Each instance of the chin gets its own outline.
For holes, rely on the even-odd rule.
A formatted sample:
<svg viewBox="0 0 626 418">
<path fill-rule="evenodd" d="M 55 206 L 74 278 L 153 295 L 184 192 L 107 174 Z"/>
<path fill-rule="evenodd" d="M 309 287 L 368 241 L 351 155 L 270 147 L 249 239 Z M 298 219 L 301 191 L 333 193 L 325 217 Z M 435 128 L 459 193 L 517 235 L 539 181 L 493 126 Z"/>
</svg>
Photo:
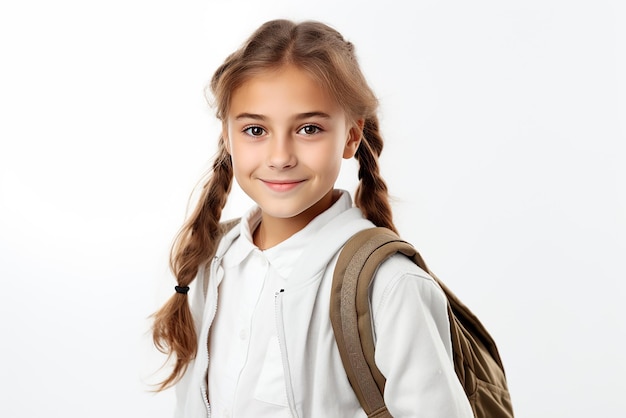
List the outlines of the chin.
<svg viewBox="0 0 626 418">
<path fill-rule="evenodd" d="M 304 210 L 299 211 L 297 210 L 290 211 L 288 210 L 267 210 L 261 206 L 261 210 L 264 216 L 267 216 L 278 219 L 287 219 L 294 218 L 306 211 Z"/>
</svg>

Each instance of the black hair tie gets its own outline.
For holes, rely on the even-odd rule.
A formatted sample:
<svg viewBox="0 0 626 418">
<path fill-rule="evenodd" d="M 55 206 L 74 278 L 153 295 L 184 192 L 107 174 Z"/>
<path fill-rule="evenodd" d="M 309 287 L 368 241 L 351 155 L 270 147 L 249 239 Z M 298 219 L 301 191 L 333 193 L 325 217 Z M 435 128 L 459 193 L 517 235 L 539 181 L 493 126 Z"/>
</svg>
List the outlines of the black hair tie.
<svg viewBox="0 0 626 418">
<path fill-rule="evenodd" d="M 183 294 L 187 294 L 190 288 L 187 286 L 175 286 L 175 289 L 177 293 Z"/>
</svg>

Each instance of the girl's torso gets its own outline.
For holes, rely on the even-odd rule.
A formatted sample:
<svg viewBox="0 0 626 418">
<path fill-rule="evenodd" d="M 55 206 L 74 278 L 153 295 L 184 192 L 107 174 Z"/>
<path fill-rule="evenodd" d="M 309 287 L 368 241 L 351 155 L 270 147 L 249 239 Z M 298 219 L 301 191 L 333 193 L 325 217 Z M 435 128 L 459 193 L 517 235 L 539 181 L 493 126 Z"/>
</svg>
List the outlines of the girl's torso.
<svg viewBox="0 0 626 418">
<path fill-rule="evenodd" d="M 275 248 L 261 253 L 251 242 L 250 230 L 254 228 L 254 222 L 237 227 L 225 236 L 209 271 L 200 277 L 210 277 L 206 295 L 194 295 L 194 310 L 200 342 L 197 356 L 177 388 L 178 397 L 177 416 L 186 418 L 203 417 L 365 417 L 348 381 L 335 342 L 329 318 L 330 286 L 338 252 L 348 238 L 358 231 L 372 226 L 352 204 L 346 192 L 331 208 L 299 233 Z M 395 416 L 416 416 L 403 414 L 403 409 L 415 411 L 416 386 L 426 379 L 436 391 L 438 385 L 443 388 L 433 401 L 448 405 L 442 408 L 420 400 L 424 407 L 440 409 L 432 417 L 466 417 L 466 400 L 452 367 L 449 331 L 443 295 L 432 279 L 402 256 L 394 256 L 381 267 L 372 290 L 372 305 L 377 334 L 386 336 L 376 347 L 377 359 L 381 357 L 381 370 L 389 378 L 385 398 L 391 412 L 397 404 Z M 426 363 L 415 366 L 406 362 L 403 356 L 416 356 Z M 392 331 L 420 327 L 426 330 L 420 334 Z M 399 306 L 400 312 L 387 308 L 388 303 Z M 420 306 L 419 313 L 403 307 Z M 395 374 L 399 385 L 394 388 Z M 414 347 L 416 338 L 420 346 Z"/>
</svg>

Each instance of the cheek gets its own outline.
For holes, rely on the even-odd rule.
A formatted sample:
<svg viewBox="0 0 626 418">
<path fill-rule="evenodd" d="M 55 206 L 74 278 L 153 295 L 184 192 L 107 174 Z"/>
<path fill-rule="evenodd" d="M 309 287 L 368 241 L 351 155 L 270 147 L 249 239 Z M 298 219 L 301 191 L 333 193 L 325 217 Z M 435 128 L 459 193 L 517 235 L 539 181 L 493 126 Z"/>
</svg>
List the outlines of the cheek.
<svg viewBox="0 0 626 418">
<path fill-rule="evenodd" d="M 320 174 L 326 177 L 332 177 L 336 178 L 338 176 L 341 166 L 342 161 L 343 147 L 336 144 L 328 144 L 314 152 L 303 153 L 307 161 L 307 165 L 312 168 Z"/>
<path fill-rule="evenodd" d="M 244 147 L 231 143 L 230 149 L 230 153 L 232 161 L 234 174 L 237 175 L 250 170 L 255 166 L 255 156 L 258 153 L 251 152 Z"/>
</svg>

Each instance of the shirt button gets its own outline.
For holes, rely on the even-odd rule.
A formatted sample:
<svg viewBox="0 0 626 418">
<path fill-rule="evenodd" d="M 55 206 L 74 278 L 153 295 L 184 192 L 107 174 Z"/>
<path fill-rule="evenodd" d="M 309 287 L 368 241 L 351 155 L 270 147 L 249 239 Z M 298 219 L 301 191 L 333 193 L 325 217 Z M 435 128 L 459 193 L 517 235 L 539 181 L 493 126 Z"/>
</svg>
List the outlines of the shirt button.
<svg viewBox="0 0 626 418">
<path fill-rule="evenodd" d="M 242 340 L 246 340 L 247 338 L 247 331 L 244 329 L 242 329 L 239 334 L 240 339 Z"/>
</svg>

